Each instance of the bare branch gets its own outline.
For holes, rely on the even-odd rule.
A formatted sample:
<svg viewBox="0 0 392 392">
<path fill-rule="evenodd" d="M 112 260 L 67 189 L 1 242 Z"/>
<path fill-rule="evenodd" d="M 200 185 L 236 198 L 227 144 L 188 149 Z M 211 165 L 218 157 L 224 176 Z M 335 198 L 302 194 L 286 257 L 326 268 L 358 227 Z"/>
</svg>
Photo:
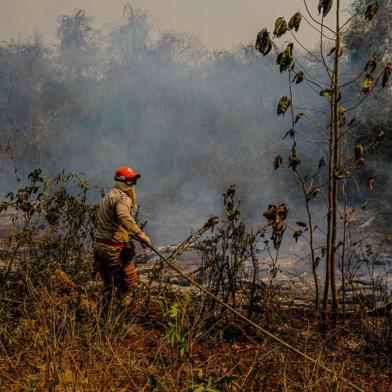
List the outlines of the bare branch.
<svg viewBox="0 0 392 392">
<path fill-rule="evenodd" d="M 322 60 L 322 62 L 331 81 L 332 81 L 332 72 L 329 68 L 327 64 L 326 60 L 324 56 L 323 49 L 323 27 L 321 27 L 320 42 L 320 53 Z M 323 21 L 323 18 L 322 19 Z"/>
<path fill-rule="evenodd" d="M 300 47 L 319 63 L 325 66 L 329 74 L 330 71 L 331 72 L 325 63 L 316 56 L 310 51 L 296 38 L 295 34 L 291 31 L 290 32 L 294 39 Z"/>
<path fill-rule="evenodd" d="M 295 109 L 308 111 L 320 113 L 328 117 L 330 116 L 330 114 L 324 111 L 318 109 L 314 109 L 305 107 L 300 107 L 294 106 Z"/>
<path fill-rule="evenodd" d="M 323 35 L 323 37 L 329 40 L 334 41 L 335 39 L 331 37 L 327 36 L 327 35 L 317 28 L 311 23 L 310 22 L 304 15 L 303 18 L 306 22 L 307 22 L 309 26 L 313 28 L 314 30 Z"/>
<path fill-rule="evenodd" d="M 331 32 L 331 33 L 335 35 L 336 33 L 335 31 L 322 23 L 321 23 L 315 19 L 313 15 L 311 14 L 307 3 L 306 0 L 303 0 L 303 2 L 305 6 L 307 12 L 312 21 L 321 27 L 323 27 Z"/>
</svg>

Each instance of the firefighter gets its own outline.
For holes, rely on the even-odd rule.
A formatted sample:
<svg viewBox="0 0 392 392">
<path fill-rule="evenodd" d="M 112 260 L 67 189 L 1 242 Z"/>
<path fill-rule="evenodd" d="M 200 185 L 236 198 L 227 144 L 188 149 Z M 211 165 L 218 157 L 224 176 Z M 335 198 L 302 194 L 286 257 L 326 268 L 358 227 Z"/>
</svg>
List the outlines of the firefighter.
<svg viewBox="0 0 392 392">
<path fill-rule="evenodd" d="M 115 182 L 115 188 L 110 191 L 101 201 L 99 205 L 95 235 L 94 252 L 94 260 L 96 268 L 100 274 L 104 284 L 104 294 L 107 299 L 111 299 L 114 288 L 118 291 L 120 299 L 123 304 L 129 304 L 131 297 L 130 292 L 137 284 L 137 276 L 136 267 L 134 261 L 135 251 L 135 247 L 131 239 L 135 238 L 144 243 L 151 245 L 151 240 L 137 224 L 132 215 L 132 209 L 137 208 L 136 195 L 136 184 L 141 175 L 129 167 L 123 166 L 117 169 L 114 176 Z"/>
</svg>

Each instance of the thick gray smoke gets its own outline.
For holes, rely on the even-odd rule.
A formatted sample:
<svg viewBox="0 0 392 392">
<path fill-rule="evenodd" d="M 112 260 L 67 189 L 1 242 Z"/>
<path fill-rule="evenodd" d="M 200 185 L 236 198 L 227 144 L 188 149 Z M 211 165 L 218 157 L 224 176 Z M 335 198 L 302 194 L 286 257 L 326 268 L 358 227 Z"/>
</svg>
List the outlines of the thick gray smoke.
<svg viewBox="0 0 392 392">
<path fill-rule="evenodd" d="M 142 173 L 138 197 L 154 235 L 161 241 L 176 240 L 204 222 L 209 216 L 220 212 L 221 195 L 229 185 L 236 184 L 248 212 L 256 212 L 261 220 L 263 210 L 269 202 L 282 200 L 286 196 L 276 195 L 271 161 L 279 146 L 274 146 L 284 133 L 273 114 L 285 81 L 268 61 L 259 57 L 251 47 L 242 46 L 235 52 L 207 52 L 198 40 L 184 34 L 157 32 L 146 15 L 128 8 L 123 26 L 113 26 L 106 31 L 95 31 L 91 20 L 82 11 L 59 19 L 59 43 L 54 49 L 48 49 L 37 36 L 29 42 L 13 42 L 0 48 L 1 79 L 2 133 L 3 153 L 9 141 L 8 165 L 3 165 L 2 175 L 6 177 L 16 164 L 21 178 L 34 167 L 40 167 L 49 174 L 62 170 L 75 170 L 99 186 L 111 186 L 113 171 L 117 165 L 130 165 Z M 12 190 L 15 185 L 11 176 L 3 187 L 3 191 Z"/>
<path fill-rule="evenodd" d="M 279 152 L 286 156 L 290 144 L 280 140 L 290 127 L 288 118 L 278 120 L 274 115 L 279 98 L 287 92 L 287 78 L 279 73 L 272 57 L 263 58 L 250 46 L 239 46 L 235 52 L 208 52 L 197 38 L 179 33 L 157 31 L 145 13 L 127 7 L 125 13 L 124 24 L 101 31 L 94 29 L 92 20 L 82 11 L 59 18 L 58 41 L 54 47 L 47 46 L 39 36 L 27 42 L 11 42 L 0 46 L 0 104 L 2 193 L 15 189 L 15 176 L 11 175 L 16 167 L 18 177 L 24 178 L 30 170 L 39 167 L 49 175 L 64 169 L 78 171 L 93 184 L 110 188 L 114 169 L 120 165 L 129 165 L 142 173 L 138 196 L 153 236 L 159 242 L 177 241 L 214 214 L 221 212 L 221 195 L 229 185 L 236 184 L 245 214 L 255 222 L 263 221 L 262 214 L 269 203 L 294 202 L 298 192 L 287 172 L 274 172 L 271 161 Z M 312 144 L 299 148 L 299 152 L 322 157 L 321 147 Z M 304 89 L 295 102 L 299 105 L 315 92 Z"/>
</svg>

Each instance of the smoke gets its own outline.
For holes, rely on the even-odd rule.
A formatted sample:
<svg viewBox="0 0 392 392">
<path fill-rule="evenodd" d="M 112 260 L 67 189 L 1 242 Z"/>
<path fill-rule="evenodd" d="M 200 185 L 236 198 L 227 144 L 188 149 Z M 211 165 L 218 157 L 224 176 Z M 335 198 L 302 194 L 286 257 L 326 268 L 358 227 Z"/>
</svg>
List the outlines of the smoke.
<svg viewBox="0 0 392 392">
<path fill-rule="evenodd" d="M 12 42 L 1 47 L 0 60 L 1 73 L 2 133 L 3 161 L 3 175 L 9 179 L 3 183 L 2 191 L 11 191 L 15 186 L 9 173 L 14 163 L 22 179 L 32 168 L 40 167 L 49 175 L 61 170 L 75 170 L 96 185 L 110 187 L 115 166 L 129 165 L 142 173 L 138 196 L 153 236 L 158 242 L 177 241 L 221 209 L 221 195 L 229 185 L 236 184 L 244 203 L 245 213 L 257 212 L 261 221 L 263 210 L 268 203 L 285 198 L 277 194 L 272 169 L 272 162 L 281 128 L 272 114 L 284 83 L 271 63 L 255 54 L 251 47 L 241 46 L 234 52 L 208 52 L 197 38 L 181 33 L 157 31 L 143 11 L 127 8 L 124 24 L 99 31 L 93 28 L 92 20 L 82 11 L 59 19 L 58 44 L 54 49 L 47 48 L 40 37 L 34 37 L 28 42 Z"/>
<path fill-rule="evenodd" d="M 102 30 L 94 29 L 93 20 L 82 11 L 59 18 L 58 41 L 55 47 L 49 47 L 37 36 L 26 42 L 12 41 L 0 47 L 0 113 L 3 193 L 15 189 L 13 173 L 15 166 L 21 179 L 31 170 L 40 166 L 48 176 L 64 169 L 76 171 L 98 187 L 110 187 L 116 166 L 129 165 L 143 174 L 138 189 L 138 199 L 148 223 L 147 230 L 158 243 L 178 241 L 195 228 L 202 225 L 211 215 L 221 212 L 221 195 L 229 185 L 236 184 L 245 215 L 254 223 L 262 222 L 262 213 L 269 203 L 295 202 L 298 192 L 290 175 L 284 171 L 273 172 L 272 161 L 278 153 L 286 156 L 290 143 L 282 143 L 281 139 L 290 127 L 288 118 L 278 119 L 273 115 L 280 97 L 287 92 L 287 79 L 279 74 L 273 57 L 262 58 L 251 46 L 241 45 L 233 52 L 207 51 L 197 38 L 183 33 L 158 31 L 144 12 L 127 7 L 123 24 L 111 26 Z M 299 147 L 301 153 L 318 156 L 323 154 L 318 145 Z M 299 106 L 308 98 L 310 91 L 304 89 L 297 101 Z M 98 191 L 92 197 L 98 199 Z"/>
</svg>

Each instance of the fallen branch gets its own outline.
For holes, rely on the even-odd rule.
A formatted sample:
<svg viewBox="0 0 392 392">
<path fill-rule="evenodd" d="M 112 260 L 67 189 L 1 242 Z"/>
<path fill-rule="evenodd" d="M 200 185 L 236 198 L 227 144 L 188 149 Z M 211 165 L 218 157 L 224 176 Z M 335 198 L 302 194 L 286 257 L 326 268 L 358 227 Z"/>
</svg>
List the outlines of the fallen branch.
<svg viewBox="0 0 392 392">
<path fill-rule="evenodd" d="M 156 248 L 159 252 L 163 254 L 167 253 L 171 253 L 168 257 L 169 260 L 173 260 L 177 258 L 186 251 L 194 249 L 194 243 L 199 240 L 206 231 L 213 228 L 219 221 L 217 217 L 212 217 L 207 221 L 205 225 L 189 237 L 184 241 L 179 244 L 173 245 L 166 245 Z M 151 249 L 147 249 L 139 254 L 135 257 L 137 264 L 145 264 L 157 255 Z"/>
</svg>

